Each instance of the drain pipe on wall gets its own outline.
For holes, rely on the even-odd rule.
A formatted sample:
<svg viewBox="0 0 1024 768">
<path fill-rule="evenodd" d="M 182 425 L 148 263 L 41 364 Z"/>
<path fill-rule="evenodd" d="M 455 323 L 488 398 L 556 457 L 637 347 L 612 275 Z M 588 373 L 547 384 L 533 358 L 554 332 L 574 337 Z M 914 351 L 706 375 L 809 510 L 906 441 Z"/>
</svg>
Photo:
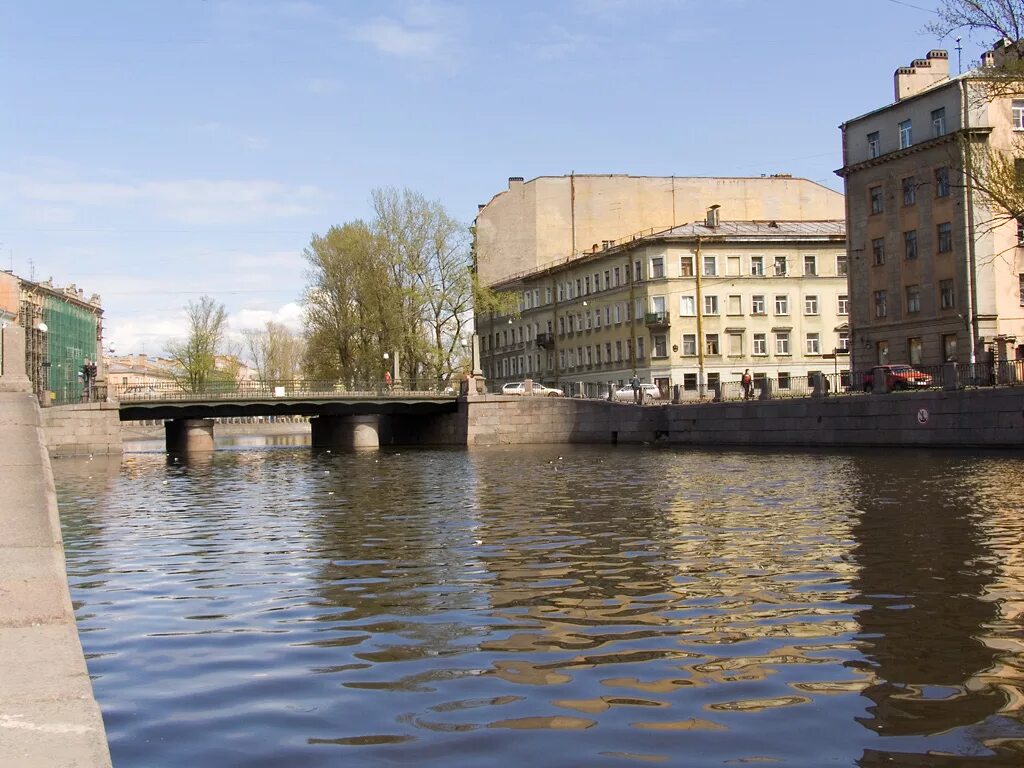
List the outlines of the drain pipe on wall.
<svg viewBox="0 0 1024 768">
<path fill-rule="evenodd" d="M 969 362 L 973 365 L 976 361 L 976 346 L 979 333 L 977 313 L 976 278 L 975 270 L 976 256 L 973 181 L 973 158 L 971 148 L 970 125 L 970 109 L 967 79 L 962 79 L 960 84 L 962 93 L 964 142 L 962 159 L 966 189 L 965 218 L 965 229 L 968 253 L 968 267 L 966 271 L 967 289 L 967 312 L 969 335 Z"/>
</svg>

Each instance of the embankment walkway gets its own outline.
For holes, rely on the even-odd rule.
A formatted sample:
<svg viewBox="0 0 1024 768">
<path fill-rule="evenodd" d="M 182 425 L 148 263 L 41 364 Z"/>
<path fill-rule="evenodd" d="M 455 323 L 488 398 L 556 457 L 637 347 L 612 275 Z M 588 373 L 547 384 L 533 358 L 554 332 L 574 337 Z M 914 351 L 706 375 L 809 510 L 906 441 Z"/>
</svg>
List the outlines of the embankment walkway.
<svg viewBox="0 0 1024 768">
<path fill-rule="evenodd" d="M 0 547 L 0 764 L 6 768 L 35 768 L 61 766 L 80 768 L 106 768 L 111 765 L 104 725 L 93 692 L 82 651 L 69 594 L 53 478 L 35 397 L 28 392 L 0 392 Z"/>
</svg>

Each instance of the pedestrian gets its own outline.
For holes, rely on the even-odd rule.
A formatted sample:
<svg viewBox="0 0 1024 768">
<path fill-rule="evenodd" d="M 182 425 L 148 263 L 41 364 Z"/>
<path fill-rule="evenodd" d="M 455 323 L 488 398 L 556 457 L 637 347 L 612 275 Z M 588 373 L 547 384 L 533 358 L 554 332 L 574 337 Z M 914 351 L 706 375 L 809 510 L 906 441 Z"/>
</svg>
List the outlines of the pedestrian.
<svg viewBox="0 0 1024 768">
<path fill-rule="evenodd" d="M 390 371 L 386 371 L 384 377 L 385 386 L 388 391 L 390 391 L 392 387 L 392 377 Z"/>
<path fill-rule="evenodd" d="M 641 384 L 638 377 L 635 373 L 630 382 L 634 395 L 634 403 L 638 405 L 641 401 L 640 398 L 640 394 Z"/>
<path fill-rule="evenodd" d="M 741 378 L 741 385 L 744 399 L 748 400 L 752 398 L 753 394 L 752 378 L 749 369 L 746 369 Z"/>
</svg>

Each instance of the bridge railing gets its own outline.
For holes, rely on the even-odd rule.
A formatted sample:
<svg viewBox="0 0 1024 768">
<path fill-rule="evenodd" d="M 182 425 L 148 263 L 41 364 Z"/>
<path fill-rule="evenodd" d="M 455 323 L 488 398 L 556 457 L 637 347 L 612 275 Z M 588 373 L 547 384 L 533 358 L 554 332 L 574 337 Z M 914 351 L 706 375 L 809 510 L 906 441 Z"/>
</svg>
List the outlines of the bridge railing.
<svg viewBox="0 0 1024 768">
<path fill-rule="evenodd" d="M 293 380 L 272 380 L 267 381 L 211 382 L 192 387 L 186 383 L 164 382 L 142 384 L 114 385 L 111 389 L 111 394 L 122 402 L 159 401 L 200 401 L 241 399 L 308 398 L 367 397 L 365 398 L 424 396 L 454 397 L 459 393 L 451 387 L 439 385 L 436 380 L 401 382 L 389 386 L 382 382 L 356 382 Z"/>
</svg>

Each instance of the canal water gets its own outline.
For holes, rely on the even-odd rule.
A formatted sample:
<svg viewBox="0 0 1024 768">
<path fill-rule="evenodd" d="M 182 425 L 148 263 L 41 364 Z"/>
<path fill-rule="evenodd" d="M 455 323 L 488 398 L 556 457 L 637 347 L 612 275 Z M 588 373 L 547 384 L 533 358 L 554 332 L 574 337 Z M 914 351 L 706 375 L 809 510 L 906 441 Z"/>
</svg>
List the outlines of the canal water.
<svg viewBox="0 0 1024 768">
<path fill-rule="evenodd" d="M 1024 766 L 1024 459 L 1019 455 L 880 451 L 849 453 L 714 452 L 650 447 L 529 447 L 315 454 L 307 447 L 248 447 L 178 462 L 159 453 L 127 454 L 120 460 L 54 462 L 70 583 L 83 643 L 117 768 L 165 766 L 552 766 L 710 765 Z"/>
</svg>

